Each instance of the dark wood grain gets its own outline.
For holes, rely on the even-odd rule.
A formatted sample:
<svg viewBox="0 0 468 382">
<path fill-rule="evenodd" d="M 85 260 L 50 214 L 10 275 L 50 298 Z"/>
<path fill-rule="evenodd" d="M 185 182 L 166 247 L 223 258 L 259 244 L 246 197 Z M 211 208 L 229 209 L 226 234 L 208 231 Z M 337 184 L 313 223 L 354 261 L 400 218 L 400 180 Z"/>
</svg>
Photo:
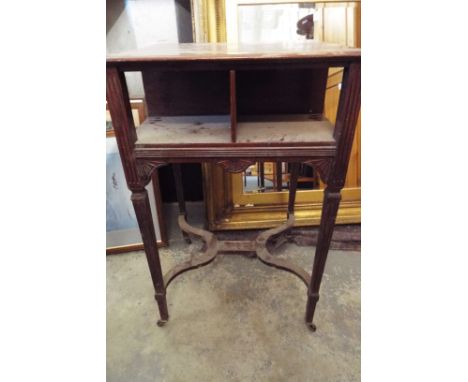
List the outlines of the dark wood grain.
<svg viewBox="0 0 468 382">
<path fill-rule="evenodd" d="M 232 106 L 241 115 L 276 114 L 321 114 L 323 109 L 328 67 L 323 67 L 316 69 L 286 70 L 272 69 L 257 71 L 246 70 L 238 71 L 198 71 L 196 75 L 186 71 L 171 71 L 149 70 L 143 71 L 143 80 L 148 111 L 149 116 L 188 115 L 206 115 L 229 114 Z M 233 104 L 234 96 L 237 102 Z"/>
<path fill-rule="evenodd" d="M 290 166 L 290 174 L 289 189 L 288 212 L 288 217 L 294 214 L 295 201 L 298 181 L 300 163 L 291 163 Z"/>
<path fill-rule="evenodd" d="M 237 84 L 236 79 L 236 73 L 233 69 L 229 72 L 230 78 L 230 110 L 231 132 L 231 142 L 235 143 L 237 134 L 237 101 L 236 88 Z"/>
<path fill-rule="evenodd" d="M 122 70 L 127 72 L 138 71 L 143 71 L 192 72 L 195 76 L 197 72 L 207 71 L 222 71 L 227 72 L 230 70 L 244 70 L 259 71 L 275 69 L 282 70 L 287 70 L 314 69 L 335 67 L 339 68 L 347 66 L 351 62 L 360 62 L 360 58 L 348 58 L 336 56 L 334 57 L 328 57 L 324 59 L 296 58 L 281 58 L 274 60 L 235 60 L 225 59 L 207 61 L 159 61 L 150 60 L 139 62 L 130 61 L 121 63 L 113 62 L 108 62 L 106 67 L 118 67 Z"/>
<path fill-rule="evenodd" d="M 341 196 L 340 192 L 344 184 L 360 105 L 360 50 L 313 42 L 303 44 L 248 46 L 204 45 L 161 46 L 109 57 L 107 61 L 107 97 L 127 180 L 142 236 L 161 317 L 160 325 L 168 320 L 165 286 L 178 274 L 210 262 L 222 249 L 250 252 L 254 246 L 244 242 L 218 242 L 213 234 L 188 226 L 185 220 L 185 208 L 179 187 L 179 199 L 181 210 L 179 221 L 185 231 L 205 238 L 208 247 L 202 256 L 180 265 L 169 272 L 165 283 L 163 278 L 145 185 L 158 167 L 169 163 L 208 162 L 221 164 L 229 171 L 239 172 L 255 162 L 275 161 L 292 163 L 290 183 L 291 190 L 288 208 L 289 219 L 285 224 L 258 236 L 255 247 L 258 257 L 267 264 L 293 273 L 300 277 L 308 287 L 305 321 L 312 330 L 316 329 L 313 320 Z M 327 185 L 324 195 L 323 208 L 313 267 L 311 276 L 300 268 L 268 254 L 265 242 L 293 226 L 298 167 L 301 162 L 314 167 Z M 164 141 L 157 128 L 153 139 L 137 139 L 131 116 L 128 95 L 123 74 L 125 70 L 143 70 L 149 117 L 226 114 L 230 118 L 226 128 L 228 132 L 226 142 L 218 139 L 214 142 L 192 139 L 180 144 L 181 136 Z M 300 126 L 281 122 L 289 134 L 278 134 L 270 114 L 280 115 L 309 113 L 313 118 L 322 118 L 327 70 L 336 66 L 344 67 L 342 87 L 336 121 L 329 139 L 316 139 L 327 135 L 313 123 Z M 255 113 L 267 120 L 267 124 L 260 125 L 244 120 Z M 243 128 L 257 130 L 263 135 L 259 138 L 254 134 L 242 141 Z M 211 125 L 190 127 L 186 130 L 198 135 Z M 223 125 L 217 125 L 218 134 L 224 134 Z"/>
<path fill-rule="evenodd" d="M 360 63 L 352 63 L 350 66 L 345 68 L 342 83 L 342 88 L 340 96 L 334 132 L 334 136 L 337 142 L 337 148 L 336 155 L 331 172 L 329 186 L 341 189 L 344 185 L 355 131 L 360 109 L 361 83 L 361 68 Z"/>
<path fill-rule="evenodd" d="M 282 162 L 280 161 L 276 161 L 275 168 L 275 175 L 276 191 L 282 191 L 283 176 L 282 169 Z"/>
<path fill-rule="evenodd" d="M 107 68 L 106 96 L 120 155 L 128 187 L 132 190 L 142 188 L 137 172 L 135 161 L 133 153 L 137 137 L 131 111 L 129 96 L 124 74 L 116 68 Z"/>
<path fill-rule="evenodd" d="M 319 292 L 327 258 L 334 227 L 337 213 L 341 197 L 340 191 L 331 191 L 327 188 L 325 191 L 322 212 L 319 234 L 317 242 L 311 279 L 308 290 L 308 297 L 306 307 L 305 322 L 313 331 L 317 330 L 313 320 L 316 305 L 319 299 Z"/>
<path fill-rule="evenodd" d="M 264 161 L 260 161 L 259 163 L 258 161 L 258 172 L 259 186 L 262 191 L 264 191 L 265 185 L 265 170 Z"/>
<path fill-rule="evenodd" d="M 107 68 L 107 90 L 106 95 L 123 166 L 127 184 L 132 193 L 131 199 L 133 204 L 144 246 L 148 264 L 155 291 L 155 298 L 159 308 L 160 316 L 159 325 L 163 325 L 169 318 L 168 313 L 165 290 L 154 227 L 148 195 L 145 186 L 152 178 L 152 173 L 148 172 L 143 174 L 136 162 L 134 150 L 136 135 L 124 73 L 115 68 Z"/>
<path fill-rule="evenodd" d="M 259 71 L 243 70 L 237 72 L 237 77 L 238 111 L 239 115 L 284 114 L 319 114 L 323 113 L 325 92 L 327 80 L 328 68 L 311 69 L 291 70 L 272 69 Z"/>
<path fill-rule="evenodd" d="M 148 264 L 155 291 L 155 298 L 159 307 L 160 317 L 158 324 L 161 325 L 168 321 L 169 317 L 166 299 L 166 293 L 158 249 L 156 243 L 156 237 L 154 229 L 148 195 L 146 189 L 132 193 L 131 199 L 133 203 L 138 223 L 142 237 Z"/>
<path fill-rule="evenodd" d="M 319 232 L 315 254 L 313 269 L 308 291 L 305 320 L 312 330 L 316 329 L 313 319 L 317 302 L 319 298 L 319 292 L 335 223 L 341 197 L 340 193 L 345 181 L 352 144 L 360 106 L 360 64 L 354 63 L 345 68 L 337 114 L 334 136 L 337 141 L 337 149 L 335 157 L 331 162 L 331 166 L 326 177 L 327 187 L 324 194 L 324 199 Z M 323 167 L 317 167 L 323 171 Z"/>
<path fill-rule="evenodd" d="M 273 144 L 260 146 L 258 145 L 243 145 L 219 147 L 215 146 L 202 146 L 177 148 L 167 147 L 139 147 L 135 149 L 135 156 L 137 159 L 146 160 L 151 158 L 163 161 L 166 159 L 176 163 L 181 161 L 192 162 L 207 162 L 225 158 L 240 158 L 270 161 L 284 159 L 284 161 L 294 161 L 294 159 L 302 161 L 306 161 L 314 157 L 334 157 L 336 152 L 336 147 L 333 145 L 317 144 L 297 145 L 292 146 L 286 144 L 280 145 Z"/>
<path fill-rule="evenodd" d="M 215 115 L 222 114 L 229 115 L 230 110 L 229 99 L 229 71 L 198 71 L 195 76 L 192 72 L 181 71 L 143 70 L 142 74 L 148 112 L 149 116 L 205 115 Z"/>
<path fill-rule="evenodd" d="M 179 210 L 179 214 L 183 216 L 187 220 L 187 214 L 184 196 L 184 192 L 182 178 L 182 174 L 181 167 L 180 163 L 173 163 L 172 166 L 173 173 L 177 198 Z M 189 244 L 192 242 L 188 234 L 184 231 L 182 231 L 183 236 L 185 241 Z"/>
<path fill-rule="evenodd" d="M 163 210 L 162 199 L 160 189 L 159 173 L 157 168 L 152 174 L 152 181 L 155 198 L 155 203 L 157 212 L 158 224 L 162 246 L 168 246 L 168 240 L 166 227 L 164 223 L 165 221 L 163 215 Z"/>
</svg>

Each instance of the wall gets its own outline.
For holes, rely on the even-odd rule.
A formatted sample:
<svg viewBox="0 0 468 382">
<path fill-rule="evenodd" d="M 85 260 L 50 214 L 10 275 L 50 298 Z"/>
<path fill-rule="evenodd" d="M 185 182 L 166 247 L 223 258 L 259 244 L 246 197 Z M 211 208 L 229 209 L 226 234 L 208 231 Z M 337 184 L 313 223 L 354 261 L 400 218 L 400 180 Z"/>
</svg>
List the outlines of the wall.
<svg viewBox="0 0 468 382">
<path fill-rule="evenodd" d="M 192 22 L 190 0 L 106 0 L 106 48 L 108 53 L 112 53 L 135 49 L 157 43 L 192 42 Z M 184 189 L 186 200 L 202 200 L 202 182 L 200 164 L 183 164 L 182 170 Z M 173 176 L 170 166 L 165 166 L 159 170 L 162 199 L 165 202 L 172 202 L 176 200 Z M 138 71 L 126 74 L 130 98 L 144 98 L 145 96 L 141 75 Z"/>
<path fill-rule="evenodd" d="M 176 5 L 174 0 L 107 0 L 106 4 L 107 8 L 106 19 L 106 48 L 108 53 L 112 53 L 135 49 L 157 43 L 176 43 L 179 41 L 178 36 L 178 31 L 176 19 Z M 139 72 L 126 73 L 127 82 L 131 98 L 144 98 L 144 93 L 141 76 Z"/>
</svg>

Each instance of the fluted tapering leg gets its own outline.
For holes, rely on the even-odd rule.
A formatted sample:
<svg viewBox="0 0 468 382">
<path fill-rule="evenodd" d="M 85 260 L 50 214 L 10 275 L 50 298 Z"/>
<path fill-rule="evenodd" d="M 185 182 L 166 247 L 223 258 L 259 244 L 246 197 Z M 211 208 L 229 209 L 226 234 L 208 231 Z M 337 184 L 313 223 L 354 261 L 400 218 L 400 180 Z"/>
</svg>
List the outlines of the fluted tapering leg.
<svg viewBox="0 0 468 382">
<path fill-rule="evenodd" d="M 155 291 L 155 298 L 158 305 L 160 316 L 158 323 L 159 327 L 163 325 L 168 321 L 169 317 L 166 298 L 166 293 L 159 255 L 157 245 L 157 241 L 151 213 L 150 205 L 147 191 L 144 189 L 137 191 L 133 191 L 131 197 L 134 207 L 142 238 L 153 284 Z"/>
<path fill-rule="evenodd" d="M 180 163 L 173 163 L 172 166 L 175 183 L 176 193 L 178 202 L 179 210 L 179 215 L 183 215 L 187 221 L 187 215 L 184 197 L 182 178 L 181 167 Z M 182 231 L 182 234 L 186 242 L 190 244 L 191 242 L 190 236 L 186 232 Z"/>
<path fill-rule="evenodd" d="M 305 318 L 306 323 L 314 332 L 316 328 L 313 321 L 316 305 L 319 299 L 319 292 L 323 274 L 331 241 L 336 218 L 341 197 L 340 190 L 331 190 L 327 188 L 324 193 L 323 207 L 314 261 L 311 279 L 308 291 L 308 297 Z"/>
</svg>

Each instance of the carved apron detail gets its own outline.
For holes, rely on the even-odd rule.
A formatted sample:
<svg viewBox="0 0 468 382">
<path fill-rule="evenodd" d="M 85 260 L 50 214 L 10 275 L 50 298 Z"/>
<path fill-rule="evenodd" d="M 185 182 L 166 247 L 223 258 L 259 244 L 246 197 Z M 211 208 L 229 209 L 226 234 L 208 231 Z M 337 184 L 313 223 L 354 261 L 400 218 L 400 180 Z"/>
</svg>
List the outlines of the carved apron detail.
<svg viewBox="0 0 468 382">
<path fill-rule="evenodd" d="M 152 173 L 155 169 L 163 166 L 167 164 L 168 163 L 160 161 L 152 160 L 143 160 L 145 161 L 139 160 L 141 161 L 137 161 L 137 170 L 138 176 L 140 180 L 143 184 L 141 185 L 145 186 L 150 182 Z"/>
<path fill-rule="evenodd" d="M 249 160 L 239 159 L 237 160 L 224 160 L 216 162 L 218 164 L 224 167 L 225 170 L 232 173 L 240 173 L 244 171 L 250 166 L 256 163 L 255 161 Z"/>
<path fill-rule="evenodd" d="M 314 168 L 319 174 L 322 181 L 328 184 L 329 177 L 333 158 L 320 158 L 318 159 L 314 159 L 304 162 L 304 164 L 308 165 Z"/>
</svg>

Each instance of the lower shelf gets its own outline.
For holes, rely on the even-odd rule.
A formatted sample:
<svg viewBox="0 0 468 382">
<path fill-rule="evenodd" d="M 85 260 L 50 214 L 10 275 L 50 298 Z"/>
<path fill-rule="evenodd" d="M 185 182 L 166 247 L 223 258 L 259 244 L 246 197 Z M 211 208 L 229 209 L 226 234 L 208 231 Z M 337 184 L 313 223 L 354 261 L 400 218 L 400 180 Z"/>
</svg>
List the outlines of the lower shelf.
<svg viewBox="0 0 468 382">
<path fill-rule="evenodd" d="M 334 127 L 328 120 L 321 116 L 311 115 L 296 114 L 292 115 L 274 115 L 246 116 L 240 117 L 236 128 L 237 132 L 237 142 L 231 142 L 231 132 L 230 117 L 226 115 L 180 116 L 149 117 L 137 130 L 138 139 L 136 145 L 140 147 L 185 147 L 207 145 L 223 146 L 242 145 L 297 145 L 317 144 L 334 145 L 333 131 Z"/>
<path fill-rule="evenodd" d="M 334 126 L 326 119 L 321 116 L 298 114 L 292 115 L 272 115 L 250 116 L 239 117 L 239 121 L 237 127 L 237 143 L 263 143 L 272 144 L 295 143 L 335 143 L 333 136 L 333 132 Z"/>
<path fill-rule="evenodd" d="M 223 144 L 230 143 L 230 119 L 229 115 L 205 115 L 203 116 L 179 116 L 149 117 L 137 130 L 137 146 L 166 146 L 204 144 Z"/>
</svg>

